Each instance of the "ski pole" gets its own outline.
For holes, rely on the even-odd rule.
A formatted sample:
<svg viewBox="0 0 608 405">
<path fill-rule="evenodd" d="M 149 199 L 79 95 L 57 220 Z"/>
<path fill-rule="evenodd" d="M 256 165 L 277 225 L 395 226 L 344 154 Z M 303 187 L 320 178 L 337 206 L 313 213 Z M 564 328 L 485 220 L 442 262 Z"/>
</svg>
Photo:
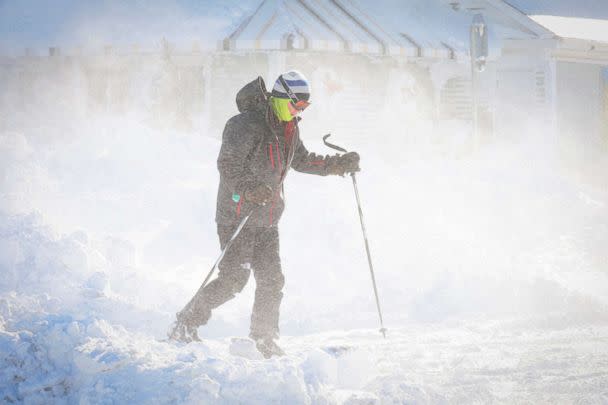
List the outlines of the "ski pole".
<svg viewBox="0 0 608 405">
<path fill-rule="evenodd" d="M 383 319 L 380 304 L 379 296 L 376 283 L 375 276 L 367 234 L 364 222 L 362 208 L 355 174 L 354 171 L 351 175 L 356 198 L 361 226 L 364 239 L 367 256 L 373 287 L 377 309 L 381 327 L 380 331 L 383 335 L 385 339 L 387 330 L 383 324 Z M 328 134 L 322 137 L 326 146 L 344 153 L 348 153 L 346 149 L 330 143 L 326 140 L 332 135 Z"/>
<path fill-rule="evenodd" d="M 248 215 L 243 218 L 237 227 L 233 234 L 224 247 L 221 252 L 202 284 L 197 291 L 197 292 L 180 313 L 184 313 L 190 311 L 195 299 L 202 291 L 206 286 L 216 269 L 226 253 L 240 233 L 243 228 L 253 213 L 254 211 L 253 209 Z"/>
</svg>

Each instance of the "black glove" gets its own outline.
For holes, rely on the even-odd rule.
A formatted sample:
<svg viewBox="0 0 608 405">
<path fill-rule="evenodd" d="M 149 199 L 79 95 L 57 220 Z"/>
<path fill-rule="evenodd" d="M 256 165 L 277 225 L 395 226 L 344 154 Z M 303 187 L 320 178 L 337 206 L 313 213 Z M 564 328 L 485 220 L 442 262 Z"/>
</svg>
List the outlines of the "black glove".
<svg viewBox="0 0 608 405">
<path fill-rule="evenodd" d="M 360 171 L 359 163 L 360 157 L 357 152 L 349 152 L 343 155 L 334 157 L 330 164 L 329 163 L 328 173 L 331 174 L 343 176 L 347 173 L 352 173 Z"/>
<path fill-rule="evenodd" d="M 357 152 L 349 152 L 340 157 L 342 167 L 343 165 L 345 173 L 352 173 L 360 171 L 360 165 L 359 167 L 360 157 Z"/>
<path fill-rule="evenodd" d="M 263 205 L 267 203 L 273 196 L 273 192 L 272 188 L 266 185 L 260 185 L 245 192 L 245 200 L 254 204 Z"/>
</svg>

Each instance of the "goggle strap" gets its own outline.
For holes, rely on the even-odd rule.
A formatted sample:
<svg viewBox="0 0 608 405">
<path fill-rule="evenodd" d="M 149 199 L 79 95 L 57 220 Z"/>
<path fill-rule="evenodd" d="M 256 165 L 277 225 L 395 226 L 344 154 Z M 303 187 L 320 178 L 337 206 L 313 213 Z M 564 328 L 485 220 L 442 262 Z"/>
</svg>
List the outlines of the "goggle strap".
<svg viewBox="0 0 608 405">
<path fill-rule="evenodd" d="M 285 90 L 287 94 L 291 99 L 294 103 L 297 103 L 299 101 L 300 101 L 295 94 L 287 84 L 283 78 L 283 77 L 281 74 L 279 77 L 279 80 L 281 84 Z"/>
</svg>

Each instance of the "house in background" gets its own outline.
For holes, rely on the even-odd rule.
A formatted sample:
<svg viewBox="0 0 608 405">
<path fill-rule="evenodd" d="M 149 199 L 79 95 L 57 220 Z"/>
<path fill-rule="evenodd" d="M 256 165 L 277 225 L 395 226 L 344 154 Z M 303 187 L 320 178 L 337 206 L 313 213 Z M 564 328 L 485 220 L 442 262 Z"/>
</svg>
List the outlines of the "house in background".
<svg viewBox="0 0 608 405">
<path fill-rule="evenodd" d="M 451 132 L 472 131 L 474 94 L 477 101 L 478 124 L 481 138 L 514 139 L 538 135 L 567 146 L 569 139 L 595 146 L 606 140 L 605 71 L 608 64 L 608 20 L 591 21 L 597 28 L 586 36 L 583 32 L 572 34 L 567 28 L 591 24 L 589 20 L 580 20 L 580 16 L 602 15 L 599 2 L 571 4 L 561 1 L 444 0 L 376 1 L 373 8 L 364 2 L 330 1 L 276 1 L 266 0 L 230 34 L 222 40 L 215 64 L 215 71 L 221 71 L 235 55 L 264 60 L 266 77 L 272 79 L 281 71 L 295 67 L 304 71 L 316 85 L 315 98 L 325 107 L 313 118 L 338 132 L 359 137 L 373 136 L 383 131 L 381 123 L 396 116 L 403 121 L 403 131 L 395 135 L 419 140 L 433 133 L 435 137 L 450 143 Z M 489 30 L 489 52 L 485 70 L 477 75 L 478 84 L 473 94 L 469 51 L 469 31 L 473 17 L 482 14 Z M 250 73 L 236 65 L 226 81 L 214 81 L 219 91 L 235 90 Z M 531 10 L 535 13 L 569 11 L 568 15 L 548 18 L 541 15 L 529 16 Z M 334 122 L 323 122 L 339 114 L 350 119 Z M 419 122 L 433 122 L 433 128 L 415 127 Z M 240 73 L 243 77 L 239 82 L 231 80 Z M 211 114 L 222 118 L 225 113 Z M 527 7 L 520 11 L 521 2 Z"/>
<path fill-rule="evenodd" d="M 485 126 L 480 135 L 500 140 L 531 138 L 556 147 L 548 150 L 556 151 L 560 159 L 573 167 L 585 164 L 591 167 L 591 172 L 604 170 L 593 166 L 598 154 L 605 154 L 608 144 L 608 4 L 601 0 L 586 0 L 582 2 L 530 0 L 445 0 L 443 2 L 464 15 L 482 14 L 488 22 L 488 30 L 493 31 L 496 24 L 512 28 L 518 35 L 500 33 L 500 56 L 493 58 L 489 69 L 479 74 L 482 85 L 478 90 L 480 117 L 485 117 Z"/>
<path fill-rule="evenodd" d="M 533 16 L 534 20 L 541 23 L 555 33 L 556 37 L 545 45 L 543 54 L 551 80 L 549 83 L 553 97 L 548 100 L 552 122 L 559 142 L 568 147 L 574 147 L 582 142 L 583 149 L 591 151 L 599 147 L 606 148 L 607 144 L 606 130 L 608 126 L 608 115 L 606 115 L 606 72 L 608 68 L 608 20 L 588 20 L 572 17 L 546 16 Z M 535 45 L 509 42 L 506 49 L 516 55 L 518 50 L 522 50 Z"/>
<path fill-rule="evenodd" d="M 497 127 L 505 131 L 523 132 L 532 118 L 544 117 L 540 122 L 550 129 L 549 133 L 560 143 L 572 147 L 576 144 L 586 144 L 590 150 L 606 144 L 606 129 L 608 122 L 606 112 L 606 71 L 608 67 L 608 4 L 590 1 L 578 3 L 559 1 L 549 2 L 537 1 L 507 0 L 524 11 L 536 14 L 528 16 L 527 26 L 532 30 L 537 30 L 539 26 L 549 31 L 551 35 L 540 35 L 536 38 L 522 39 L 506 39 L 503 46 L 497 82 L 497 94 L 498 104 L 495 111 L 501 111 L 497 116 Z"/>
<path fill-rule="evenodd" d="M 572 138 L 592 146 L 605 141 L 608 126 L 606 84 L 608 60 L 608 38 L 571 33 L 577 18 L 595 16 L 608 19 L 598 8 L 603 0 L 580 2 L 529 0 L 377 0 L 373 2 L 346 0 L 264 0 L 253 4 L 236 26 L 197 40 L 194 44 L 163 40 L 159 47 L 109 45 L 98 50 L 50 48 L 47 56 L 37 56 L 29 51 L 18 57 L 3 57 L 0 80 L 8 92 L 19 94 L 22 109 L 35 108 L 42 84 L 51 81 L 55 88 L 82 89 L 86 96 L 85 110 L 119 113 L 138 105 L 146 107 L 153 123 L 191 129 L 205 124 L 207 133 L 219 135 L 223 122 L 236 111 L 233 100 L 239 87 L 261 74 L 269 87 L 278 73 L 294 67 L 302 71 L 312 80 L 314 105 L 307 113 L 306 125 L 313 125 L 314 132 L 331 130 L 343 137 L 372 140 L 393 138 L 414 143 L 442 143 L 453 146 L 455 134 L 473 134 L 473 98 L 475 102 L 480 136 L 485 140 L 541 136 L 564 145 Z M 484 71 L 477 74 L 474 93 L 469 48 L 469 30 L 474 17 L 481 13 L 489 34 L 489 51 Z M 537 14 L 553 13 L 560 24 Z M 66 93 L 63 102 L 71 106 L 73 93 Z M 594 23 L 604 28 L 607 20 L 599 20 Z M 566 10 L 571 14 L 562 17 L 558 12 Z"/>
</svg>

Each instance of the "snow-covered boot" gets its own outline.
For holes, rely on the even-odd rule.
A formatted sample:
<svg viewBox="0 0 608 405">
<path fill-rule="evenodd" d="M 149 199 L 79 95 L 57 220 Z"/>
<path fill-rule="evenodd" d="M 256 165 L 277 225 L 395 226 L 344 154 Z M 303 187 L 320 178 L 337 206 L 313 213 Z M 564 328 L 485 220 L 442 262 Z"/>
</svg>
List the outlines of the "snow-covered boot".
<svg viewBox="0 0 608 405">
<path fill-rule="evenodd" d="M 198 328 L 183 321 L 178 318 L 172 327 L 168 334 L 169 339 L 185 343 L 200 342 L 201 340 L 198 335 L 197 330 Z"/>
<path fill-rule="evenodd" d="M 265 338 L 252 338 L 256 345 L 257 350 L 262 354 L 264 358 L 269 359 L 273 356 L 282 356 L 286 354 L 277 343 L 271 337 Z"/>
</svg>

